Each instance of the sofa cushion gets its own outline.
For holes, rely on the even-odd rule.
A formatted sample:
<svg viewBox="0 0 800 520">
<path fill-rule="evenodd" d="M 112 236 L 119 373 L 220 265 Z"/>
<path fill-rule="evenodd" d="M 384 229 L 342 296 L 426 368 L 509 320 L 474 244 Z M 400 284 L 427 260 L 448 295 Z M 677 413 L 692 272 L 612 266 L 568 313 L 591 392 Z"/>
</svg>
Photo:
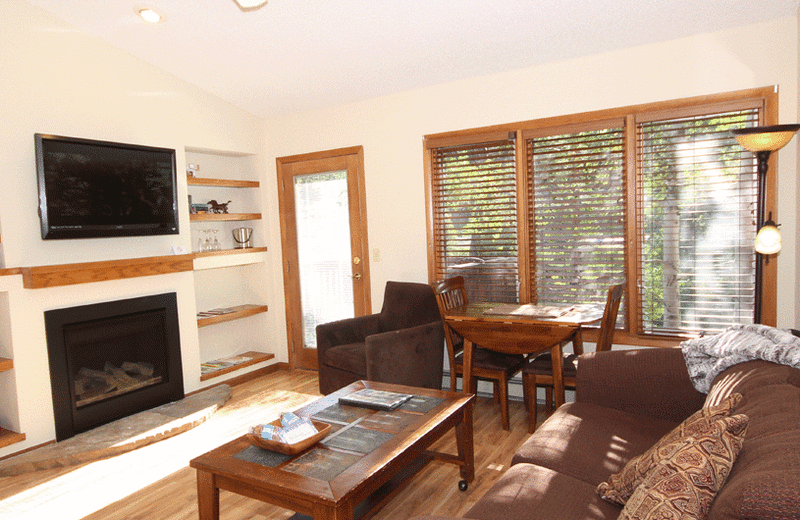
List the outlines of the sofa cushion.
<svg viewBox="0 0 800 520">
<path fill-rule="evenodd" d="M 325 353 L 322 361 L 325 365 L 352 373 L 366 375 L 366 343 L 350 343 L 329 348 Z"/>
<path fill-rule="evenodd" d="M 600 483 L 597 488 L 598 493 L 605 499 L 624 505 L 648 474 L 660 461 L 663 455 L 661 450 L 668 450 L 669 446 L 682 438 L 693 436 L 703 436 L 717 419 L 729 416 L 742 400 L 742 396 L 738 394 L 733 394 L 717 405 L 699 410 L 659 440 L 642 454 L 631 459 L 625 466 L 621 472 L 611 475 L 607 482 Z"/>
<path fill-rule="evenodd" d="M 511 464 L 526 463 L 536 464 L 570 476 L 595 486 L 614 473 L 619 472 L 631 458 L 641 454 L 677 425 L 673 421 L 655 420 L 648 417 L 588 403 L 572 402 L 559 407 L 516 452 Z"/>
<path fill-rule="evenodd" d="M 591 519 L 596 520 L 615 519 L 619 516 L 621 507 L 604 501 L 596 494 L 594 486 L 555 471 L 535 465 L 521 463 L 511 467 L 503 475 L 465 515 L 464 518 L 486 520 L 551 520 L 559 518 L 574 520 Z"/>
<path fill-rule="evenodd" d="M 726 480 L 743 444 L 748 421 L 745 415 L 734 415 L 710 421 L 707 428 L 694 428 L 689 436 L 683 436 L 669 443 L 662 445 L 658 451 L 658 461 L 650 470 L 626 503 L 619 520 L 683 519 L 705 520 L 714 497 Z"/>
<path fill-rule="evenodd" d="M 709 512 L 709 520 L 727 520 L 745 518 L 756 520 L 784 520 L 800 518 L 800 439 L 800 370 L 786 366 L 762 361 L 751 361 L 731 367 L 716 378 L 709 393 L 707 401 L 714 404 L 734 392 L 742 393 L 743 399 L 736 412 L 749 416 L 749 425 L 744 445 L 724 487 L 720 490 Z"/>
</svg>

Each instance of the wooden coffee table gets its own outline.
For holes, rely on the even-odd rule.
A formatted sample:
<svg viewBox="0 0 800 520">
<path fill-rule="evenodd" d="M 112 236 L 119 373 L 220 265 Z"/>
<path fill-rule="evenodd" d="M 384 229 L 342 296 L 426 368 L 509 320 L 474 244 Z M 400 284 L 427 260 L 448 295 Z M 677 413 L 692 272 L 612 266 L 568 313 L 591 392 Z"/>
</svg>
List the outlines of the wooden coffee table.
<svg viewBox="0 0 800 520">
<path fill-rule="evenodd" d="M 303 453 L 291 457 L 256 448 L 243 436 L 192 460 L 189 465 L 197 470 L 199 516 L 201 520 L 219 519 L 219 490 L 223 489 L 310 516 L 317 520 L 347 520 L 370 516 L 392 496 L 395 489 L 432 460 L 440 460 L 460 466 L 459 488 L 463 490 L 474 478 L 474 461 L 472 423 L 473 395 L 378 383 L 359 381 L 295 411 L 300 415 L 331 424 L 331 432 L 324 440 Z M 416 397 L 397 410 L 386 412 L 337 404 L 340 397 L 365 388 L 412 394 Z M 430 446 L 452 429 L 456 429 L 457 455 L 431 451 Z"/>
</svg>

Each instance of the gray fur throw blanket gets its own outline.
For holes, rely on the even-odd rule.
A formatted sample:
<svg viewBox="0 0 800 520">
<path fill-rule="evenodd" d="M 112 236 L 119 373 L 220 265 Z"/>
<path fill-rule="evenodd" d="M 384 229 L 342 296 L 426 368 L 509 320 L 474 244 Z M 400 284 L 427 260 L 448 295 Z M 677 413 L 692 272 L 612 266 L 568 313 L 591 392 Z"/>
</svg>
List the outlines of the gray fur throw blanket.
<svg viewBox="0 0 800 520">
<path fill-rule="evenodd" d="M 796 337 L 789 331 L 758 324 L 750 325 L 735 325 L 718 334 L 684 341 L 680 344 L 692 383 L 699 392 L 708 393 L 713 379 L 727 368 L 740 363 L 753 360 L 762 360 L 800 368 L 800 338 Z"/>
</svg>

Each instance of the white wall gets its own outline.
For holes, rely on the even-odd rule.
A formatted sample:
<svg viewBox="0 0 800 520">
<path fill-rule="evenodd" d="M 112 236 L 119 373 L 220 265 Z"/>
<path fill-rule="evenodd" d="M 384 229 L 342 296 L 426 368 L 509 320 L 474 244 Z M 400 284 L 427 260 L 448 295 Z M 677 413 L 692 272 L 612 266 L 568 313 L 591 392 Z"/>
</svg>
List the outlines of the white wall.
<svg viewBox="0 0 800 520">
<path fill-rule="evenodd" d="M 4 126 L 0 145 L 0 224 L 5 268 L 168 254 L 171 244 L 193 245 L 188 222 L 183 217 L 180 236 L 42 242 L 39 231 L 33 133 L 42 132 L 176 148 L 179 171 L 185 163 L 184 146 L 260 153 L 259 170 L 267 204 L 264 240 L 268 244 L 271 270 L 266 282 L 270 308 L 267 334 L 279 361 L 286 358 L 280 243 L 274 157 L 356 145 L 364 145 L 370 249 L 379 249 L 381 262 L 371 262 L 373 307 L 380 308 L 386 279 L 427 281 L 422 138 L 424 134 L 769 85 L 780 86 L 780 122 L 794 122 L 798 116 L 798 21 L 793 18 L 447 84 L 264 122 L 59 20 L 20 0 L 0 1 L 0 115 Z M 43 290 L 23 289 L 19 277 L 0 277 L 0 356 L 14 357 L 15 369 L 0 375 L 0 424 L 25 431 L 28 441 L 0 450 L 1 456 L 53 439 L 42 312 L 47 309 L 172 290 L 178 292 L 187 392 L 199 385 L 193 274 L 180 274 Z M 797 139 L 779 153 L 779 208 L 785 245 L 779 259 L 779 326 L 794 326 L 800 310 L 796 304 L 798 259 L 797 222 Z M 180 174 L 179 197 L 186 197 L 187 188 Z"/>
<path fill-rule="evenodd" d="M 183 152 L 185 145 L 255 153 L 263 147 L 257 118 L 196 88 L 58 20 L 45 11 L 18 0 L 0 2 L 2 41 L 0 48 L 0 102 L 3 124 L 3 136 L 0 140 L 0 163 L 3 186 L 0 196 L 0 221 L 6 267 L 54 264 L 59 257 L 74 262 L 169 254 L 171 245 L 180 241 L 189 246 L 188 221 L 181 219 L 181 237 L 172 236 L 139 238 L 44 241 L 40 239 L 33 137 L 36 132 L 176 148 L 180 175 L 185 164 Z M 186 185 L 181 173 L 179 199 L 186 200 Z"/>
<path fill-rule="evenodd" d="M 94 37 L 85 34 L 36 7 L 19 0 L 0 1 L 0 120 L 3 124 L 0 145 L 0 214 L 4 267 L 19 267 L 164 255 L 170 254 L 171 245 L 181 244 L 190 250 L 193 244 L 185 201 L 188 193 L 184 173 L 186 146 L 239 152 L 262 153 L 264 146 L 260 119 L 130 55 Z M 43 241 L 40 237 L 33 135 L 38 132 L 176 148 L 181 208 L 180 236 Z M 200 383 L 200 357 L 193 272 L 47 289 L 24 289 L 18 276 L 0 276 L 0 357 L 13 357 L 15 369 L 0 374 L 0 426 L 26 433 L 27 441 L 0 449 L 0 457 L 55 438 L 43 315 L 43 310 L 166 292 L 178 293 L 185 390 L 189 392 L 205 385 Z M 257 157 L 256 174 L 264 175 L 263 157 Z M 285 345 L 273 350 L 285 360 Z"/>
<path fill-rule="evenodd" d="M 634 48 L 426 88 L 337 107 L 279 118 L 264 123 L 268 156 L 282 156 L 356 145 L 364 145 L 370 248 L 380 250 L 381 262 L 371 262 L 373 308 L 380 308 L 385 281 L 391 279 L 427 282 L 427 271 L 422 138 L 426 134 L 470 128 L 757 87 L 776 85 L 780 88 L 780 122 L 794 122 L 798 114 L 798 22 L 792 17 L 772 22 Z M 784 249 L 779 258 L 778 327 L 795 326 L 798 296 L 796 288 L 798 247 L 797 234 L 797 138 L 779 153 L 779 217 L 782 225 Z M 280 280 L 280 265 L 273 263 L 275 280 Z M 278 207 L 273 185 L 270 205 Z M 275 171 L 271 163 L 268 178 Z"/>
</svg>

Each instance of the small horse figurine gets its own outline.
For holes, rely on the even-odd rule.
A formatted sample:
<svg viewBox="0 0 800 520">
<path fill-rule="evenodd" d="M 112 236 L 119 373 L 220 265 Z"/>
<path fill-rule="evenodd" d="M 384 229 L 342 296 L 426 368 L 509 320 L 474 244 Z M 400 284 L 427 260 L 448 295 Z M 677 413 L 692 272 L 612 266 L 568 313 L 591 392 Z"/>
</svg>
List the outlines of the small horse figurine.
<svg viewBox="0 0 800 520">
<path fill-rule="evenodd" d="M 231 201 L 230 200 L 225 203 L 219 203 L 215 200 L 211 200 L 207 203 L 210 209 L 211 213 L 224 214 L 228 214 L 228 205 Z"/>
</svg>

